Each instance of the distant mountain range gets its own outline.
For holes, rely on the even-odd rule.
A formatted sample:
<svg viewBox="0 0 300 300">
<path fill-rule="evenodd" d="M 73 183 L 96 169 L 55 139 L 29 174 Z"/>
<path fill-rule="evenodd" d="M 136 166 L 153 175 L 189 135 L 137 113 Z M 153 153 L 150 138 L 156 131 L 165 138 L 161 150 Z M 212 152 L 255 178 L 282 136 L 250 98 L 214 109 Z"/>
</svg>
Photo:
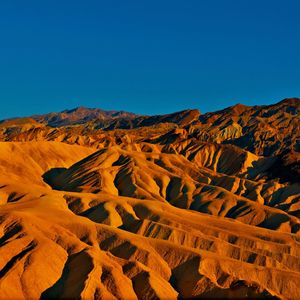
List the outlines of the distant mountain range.
<svg viewBox="0 0 300 300">
<path fill-rule="evenodd" d="M 50 113 L 43 115 L 34 115 L 30 117 L 38 122 L 45 124 L 52 127 L 59 127 L 71 125 L 84 124 L 88 122 L 93 121 L 105 124 L 105 122 L 110 122 L 117 119 L 132 119 L 138 116 L 135 114 L 122 111 L 107 111 L 97 108 L 76 107 L 77 108 L 56 113 Z"/>
<path fill-rule="evenodd" d="M 300 172 L 299 168 L 300 150 L 300 98 L 289 98 L 272 105 L 248 106 L 238 104 L 219 111 L 202 114 L 196 109 L 191 109 L 164 115 L 146 116 L 141 116 L 133 113 L 121 111 L 106 111 L 96 108 L 89 108 L 81 107 L 56 113 L 50 113 L 43 115 L 34 115 L 30 117 L 5 120 L 0 123 L 0 139 L 5 140 L 57 140 L 58 137 L 69 143 L 77 143 L 81 145 L 92 144 L 88 136 L 94 136 L 93 145 L 97 143 L 97 136 L 109 131 L 132 129 L 157 126 L 164 127 L 165 134 L 158 139 L 173 143 L 179 137 L 172 135 L 173 126 L 183 129 L 187 140 L 193 139 L 199 142 L 211 142 L 236 145 L 257 155 L 278 157 L 278 164 L 272 173 L 276 176 L 280 174 L 290 180 L 298 180 Z M 124 139 L 125 134 L 118 139 Z M 115 141 L 111 143 L 118 143 L 115 136 Z M 144 135 L 141 139 L 147 139 Z"/>
<path fill-rule="evenodd" d="M 138 115 L 130 112 L 120 111 L 107 111 L 97 108 L 78 107 L 70 110 L 65 110 L 61 112 L 54 112 L 41 115 L 33 115 L 29 117 L 21 118 L 14 118 L 0 121 L 0 124 L 9 126 L 14 125 L 30 123 L 34 124 L 34 121 L 47 126 L 54 127 L 61 127 L 75 125 L 90 125 L 96 129 L 110 130 L 117 129 L 129 129 L 147 126 L 151 126 L 163 123 L 173 123 L 181 126 L 193 123 L 195 125 L 201 125 L 209 124 L 217 127 L 220 125 L 224 126 L 229 122 L 236 123 L 242 126 L 248 123 L 252 123 L 261 119 L 270 120 L 276 119 L 278 124 L 278 119 L 293 118 L 298 117 L 300 106 L 300 98 L 289 98 L 272 105 L 252 106 L 247 106 L 242 104 L 238 104 L 219 111 L 207 113 L 202 115 L 198 109 L 189 109 L 178 112 L 163 115 L 147 116 Z"/>
</svg>

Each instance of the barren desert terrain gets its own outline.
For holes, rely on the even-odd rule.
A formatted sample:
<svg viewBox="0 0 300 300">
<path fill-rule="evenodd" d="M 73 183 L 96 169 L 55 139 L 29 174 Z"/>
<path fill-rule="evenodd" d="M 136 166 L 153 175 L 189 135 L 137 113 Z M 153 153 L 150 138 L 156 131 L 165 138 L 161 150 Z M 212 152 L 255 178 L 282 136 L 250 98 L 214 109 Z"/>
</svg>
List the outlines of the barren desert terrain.
<svg viewBox="0 0 300 300">
<path fill-rule="evenodd" d="M 195 109 L 165 115 L 143 116 L 125 112 L 105 111 L 81 107 L 57 113 L 5 120 L 0 123 L 0 299 L 124 299 L 259 298 L 300 299 L 300 98 L 283 99 L 274 105 L 256 106 L 236 105 L 217 112 L 202 114 Z"/>
</svg>

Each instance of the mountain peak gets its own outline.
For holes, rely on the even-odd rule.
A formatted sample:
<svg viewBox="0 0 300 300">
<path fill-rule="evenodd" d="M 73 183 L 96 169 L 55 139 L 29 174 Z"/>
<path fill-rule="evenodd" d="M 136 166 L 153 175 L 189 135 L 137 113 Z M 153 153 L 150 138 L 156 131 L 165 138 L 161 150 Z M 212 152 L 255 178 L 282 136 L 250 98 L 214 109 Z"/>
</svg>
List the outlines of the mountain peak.
<svg viewBox="0 0 300 300">
<path fill-rule="evenodd" d="M 252 107 L 250 106 L 249 106 L 239 103 L 236 104 L 230 107 L 231 112 L 238 115 L 243 113 L 249 109 L 250 108 Z"/>
<path fill-rule="evenodd" d="M 300 105 L 300 98 L 294 97 L 292 98 L 286 98 L 282 100 L 276 104 L 275 105 L 281 104 L 290 106 L 294 106 L 299 107 Z"/>
<path fill-rule="evenodd" d="M 67 109 L 62 111 L 64 113 L 68 113 L 81 112 L 92 111 L 97 110 L 101 110 L 99 109 L 94 108 L 90 108 L 83 106 L 79 106 L 71 109 Z"/>
<path fill-rule="evenodd" d="M 93 120 L 99 120 L 104 121 L 111 120 L 117 118 L 130 118 L 137 117 L 137 115 L 133 113 L 122 111 L 107 111 L 97 108 L 90 108 L 82 106 L 58 112 L 49 113 L 44 115 L 36 115 L 31 117 L 38 122 L 45 123 L 52 127 L 58 127 L 70 125 L 74 125 L 81 124 L 89 122 Z"/>
</svg>

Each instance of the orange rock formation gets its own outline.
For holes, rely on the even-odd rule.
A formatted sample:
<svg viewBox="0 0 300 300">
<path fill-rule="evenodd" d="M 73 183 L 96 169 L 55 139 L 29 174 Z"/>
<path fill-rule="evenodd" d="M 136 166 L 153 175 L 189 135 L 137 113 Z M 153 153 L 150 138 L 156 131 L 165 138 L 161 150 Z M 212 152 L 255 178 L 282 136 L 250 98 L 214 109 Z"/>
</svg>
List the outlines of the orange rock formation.
<svg viewBox="0 0 300 300">
<path fill-rule="evenodd" d="M 45 299 L 50 298 L 81 299 L 179 299 L 229 297 L 277 297 L 281 299 L 300 299 L 300 141 L 300 99 L 286 99 L 274 105 L 249 107 L 239 104 L 221 111 L 202 115 L 195 109 L 162 116 L 140 116 L 123 112 L 109 112 L 83 108 L 40 116 L 7 120 L 0 123 L 0 293 L 0 299 Z"/>
</svg>

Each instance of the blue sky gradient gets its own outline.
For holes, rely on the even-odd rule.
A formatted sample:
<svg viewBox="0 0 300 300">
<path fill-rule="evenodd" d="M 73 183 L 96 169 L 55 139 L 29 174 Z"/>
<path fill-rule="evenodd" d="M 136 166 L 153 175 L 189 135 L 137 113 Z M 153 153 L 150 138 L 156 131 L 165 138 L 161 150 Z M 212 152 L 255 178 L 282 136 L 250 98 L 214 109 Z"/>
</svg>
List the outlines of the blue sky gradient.
<svg viewBox="0 0 300 300">
<path fill-rule="evenodd" d="M 286 97 L 300 96 L 300 1 L 256 0 L 175 0 L 145 1 L 141 0 L 79 1 L 57 1 L 5 0 L 0 3 L 0 98 L 1 104 L 0 119 L 61 110 L 78 106 L 97 107 L 105 109 L 125 110 L 143 114 L 156 114 L 172 112 L 188 108 L 197 108 L 204 112 L 217 110 L 238 103 L 251 105 L 274 103 Z"/>
</svg>

